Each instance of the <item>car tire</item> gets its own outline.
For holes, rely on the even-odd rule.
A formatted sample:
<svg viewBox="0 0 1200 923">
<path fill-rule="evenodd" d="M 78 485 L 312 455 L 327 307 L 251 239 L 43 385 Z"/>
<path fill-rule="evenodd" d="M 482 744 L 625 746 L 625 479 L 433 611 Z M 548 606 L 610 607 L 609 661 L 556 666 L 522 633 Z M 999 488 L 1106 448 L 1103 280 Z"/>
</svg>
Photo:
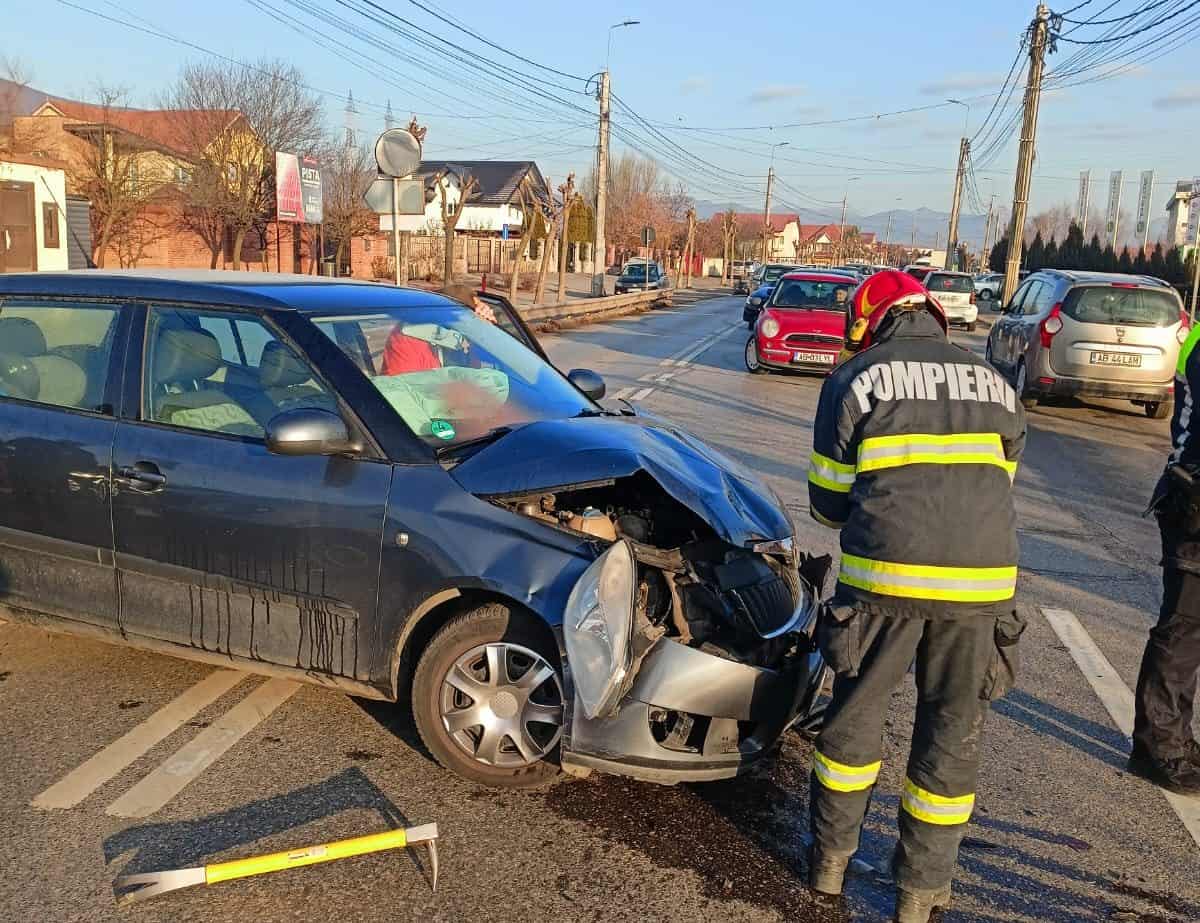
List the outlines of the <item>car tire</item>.
<svg viewBox="0 0 1200 923">
<path fill-rule="evenodd" d="M 514 607 L 494 602 L 453 618 L 435 634 L 421 654 L 413 679 L 411 705 L 420 738 L 440 765 L 465 779 L 497 788 L 533 788 L 553 781 L 561 772 L 558 759 L 565 707 L 561 665 L 554 643 L 532 615 Z M 452 732 L 454 715 L 460 715 L 460 721 L 470 721 L 469 711 L 483 707 L 489 720 L 508 712 L 508 719 L 528 734 L 522 751 L 513 736 L 501 734 L 490 740 L 484 726 L 466 724 Z M 534 671 L 545 673 L 545 666 L 553 672 L 531 690 L 519 690 L 519 683 Z M 551 718 L 556 707 L 558 715 L 556 730 L 552 721 L 521 721 L 528 714 Z M 481 757 L 482 751 L 495 745 L 495 758 L 490 760 Z M 492 666 L 502 662 L 505 676 L 492 676 Z M 477 699 L 461 689 L 463 684 L 480 691 Z M 452 674 L 461 677 L 455 684 L 448 681 Z M 485 706 L 480 699 L 492 692 Z M 511 669 L 521 670 L 512 680 Z"/>
<path fill-rule="evenodd" d="M 971 333 L 975 332 L 977 328 L 977 322 L 971 322 L 973 323 L 966 324 L 965 328 L 967 332 Z"/>
<path fill-rule="evenodd" d="M 744 359 L 747 370 L 753 374 L 765 374 L 767 370 L 762 364 L 759 359 L 757 348 L 756 336 L 751 336 L 747 341 L 744 353 Z"/>
<path fill-rule="evenodd" d="M 979 294 L 979 298 L 986 301 L 991 301 L 993 297 L 993 293 L 988 289 L 983 289 Z"/>
<path fill-rule="evenodd" d="M 1158 420 L 1167 419 L 1172 415 L 1173 409 L 1173 402 L 1169 400 L 1165 401 L 1148 401 L 1144 403 L 1143 408 L 1145 413 L 1148 418 Z"/>
<path fill-rule="evenodd" d="M 984 357 L 989 366 L 996 368 L 992 346 L 992 342 L 990 336 L 989 337 L 985 344 L 985 348 Z"/>
<path fill-rule="evenodd" d="M 1022 360 L 1018 365 L 1014 380 L 1014 388 L 1021 403 L 1027 409 L 1032 409 L 1038 404 L 1038 397 L 1029 392 L 1026 363 Z"/>
</svg>

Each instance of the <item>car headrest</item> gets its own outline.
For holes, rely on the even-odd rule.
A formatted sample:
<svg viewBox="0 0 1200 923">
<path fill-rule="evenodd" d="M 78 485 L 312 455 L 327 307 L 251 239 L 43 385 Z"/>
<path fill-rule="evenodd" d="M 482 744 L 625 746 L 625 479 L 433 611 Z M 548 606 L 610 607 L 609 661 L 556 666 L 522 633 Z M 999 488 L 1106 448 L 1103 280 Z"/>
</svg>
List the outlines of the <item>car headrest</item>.
<svg viewBox="0 0 1200 923">
<path fill-rule="evenodd" d="M 69 407 L 81 407 L 87 392 L 88 379 L 85 372 L 79 365 L 71 360 L 58 355 L 49 354 L 31 358 L 29 362 L 37 368 L 39 377 L 39 387 L 36 399 L 40 402 Z"/>
<path fill-rule="evenodd" d="M 159 332 L 154 355 L 154 378 L 156 383 L 197 381 L 208 378 L 222 366 L 223 360 L 219 343 L 214 335 L 206 331 L 187 329 L 166 329 Z"/>
<path fill-rule="evenodd" d="M 312 377 L 310 370 L 285 344 L 279 341 L 270 341 L 265 346 L 262 353 L 259 372 L 261 384 L 266 388 L 289 387 L 308 380 Z"/>
<path fill-rule="evenodd" d="M 41 329 L 31 319 L 21 317 L 0 318 L 0 350 L 28 357 L 47 353 L 47 343 Z"/>
<path fill-rule="evenodd" d="M 38 369 L 28 357 L 0 351 L 0 394 L 31 400 L 37 399 L 40 386 L 40 378 Z"/>
</svg>

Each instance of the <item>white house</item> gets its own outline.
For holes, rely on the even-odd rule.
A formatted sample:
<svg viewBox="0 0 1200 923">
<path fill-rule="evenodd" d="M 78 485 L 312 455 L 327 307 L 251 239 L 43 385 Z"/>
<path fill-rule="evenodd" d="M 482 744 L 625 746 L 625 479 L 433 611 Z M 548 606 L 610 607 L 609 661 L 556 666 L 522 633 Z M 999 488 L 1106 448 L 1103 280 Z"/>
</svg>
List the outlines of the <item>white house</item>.
<svg viewBox="0 0 1200 923">
<path fill-rule="evenodd" d="M 1169 247 L 1179 247 L 1185 244 L 1191 204 L 1190 200 L 1193 184 L 1189 181 L 1178 181 L 1173 195 L 1167 202 L 1166 209 L 1168 216 L 1166 231 L 1166 238 Z"/>
<path fill-rule="evenodd" d="M 68 268 L 67 222 L 64 210 L 66 206 L 66 184 L 63 166 L 47 159 L 4 154 L 0 156 L 0 273 L 64 270 Z"/>
<path fill-rule="evenodd" d="M 453 210 L 459 207 L 462 187 L 472 177 L 478 185 L 458 221 L 456 231 L 500 237 L 506 224 L 512 236 L 519 235 L 522 223 L 519 189 L 523 180 L 528 176 L 536 190 L 545 189 L 545 182 L 534 161 L 426 161 L 422 162 L 416 176 L 425 180 L 428 188 L 426 209 L 423 215 L 400 216 L 399 229 L 419 233 L 441 234 L 441 193 L 434 184 L 436 179 L 446 191 L 447 203 Z M 391 215 L 381 215 L 380 230 L 391 231 Z"/>
</svg>

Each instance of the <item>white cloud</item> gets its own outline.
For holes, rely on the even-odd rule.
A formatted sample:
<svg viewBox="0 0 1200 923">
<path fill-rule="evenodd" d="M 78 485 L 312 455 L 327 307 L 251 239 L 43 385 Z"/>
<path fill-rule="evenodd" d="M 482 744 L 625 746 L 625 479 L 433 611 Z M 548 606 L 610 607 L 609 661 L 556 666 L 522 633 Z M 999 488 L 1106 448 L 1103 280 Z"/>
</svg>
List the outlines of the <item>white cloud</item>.
<svg viewBox="0 0 1200 923">
<path fill-rule="evenodd" d="M 805 93 L 805 88 L 800 85 L 766 85 L 756 90 L 749 95 L 748 100 L 752 103 L 767 103 L 799 97 Z"/>
<path fill-rule="evenodd" d="M 689 77 L 683 80 L 679 87 L 679 92 L 684 95 L 706 92 L 710 87 L 710 82 L 709 78 L 697 75 Z"/>
<path fill-rule="evenodd" d="M 1151 102 L 1155 109 L 1168 111 L 1189 108 L 1200 107 L 1200 85 L 1190 85 L 1179 89 L 1165 96 L 1156 98 Z"/>
<path fill-rule="evenodd" d="M 983 74 L 973 73 L 963 73 L 949 76 L 945 78 L 922 85 L 919 89 L 922 94 L 929 95 L 936 95 L 973 92 L 996 89 L 1003 84 L 1005 75 L 992 73 Z"/>
</svg>

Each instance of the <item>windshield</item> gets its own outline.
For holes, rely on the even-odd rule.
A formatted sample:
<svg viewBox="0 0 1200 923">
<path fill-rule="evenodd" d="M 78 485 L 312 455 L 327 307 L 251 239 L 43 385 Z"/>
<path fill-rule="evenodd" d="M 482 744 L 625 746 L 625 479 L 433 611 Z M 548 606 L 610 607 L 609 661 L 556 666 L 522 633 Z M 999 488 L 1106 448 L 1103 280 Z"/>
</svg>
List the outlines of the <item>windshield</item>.
<svg viewBox="0 0 1200 923">
<path fill-rule="evenodd" d="M 647 264 L 641 263 L 627 265 L 624 269 L 622 274 L 627 277 L 631 277 L 637 279 L 645 279 L 647 270 Z M 655 269 L 651 268 L 650 274 L 650 278 L 654 278 L 657 274 Z"/>
<path fill-rule="evenodd" d="M 963 275 L 955 275 L 932 273 L 927 278 L 925 284 L 926 289 L 932 294 L 947 293 L 971 293 L 974 289 L 974 284 L 971 277 Z"/>
<path fill-rule="evenodd" d="M 441 447 L 475 439 L 498 428 L 542 420 L 563 419 L 593 412 L 597 409 L 547 363 L 504 330 L 461 305 L 434 305 L 416 308 L 397 308 L 378 312 L 312 318 L 317 327 L 350 357 L 415 434 L 431 445 Z"/>
<path fill-rule="evenodd" d="M 785 279 L 777 288 L 771 302 L 771 307 L 839 311 L 844 311 L 848 302 L 850 293 L 855 286 L 852 281 L 836 282 L 807 280 Z"/>
<path fill-rule="evenodd" d="M 764 270 L 762 284 L 773 284 L 779 280 L 786 273 L 791 270 L 791 267 L 776 266 L 771 266 Z"/>
<path fill-rule="evenodd" d="M 1062 314 L 1082 323 L 1161 327 L 1172 326 L 1180 321 L 1180 309 L 1177 300 L 1167 291 L 1131 287 L 1094 286 L 1073 289 L 1068 295 L 1062 307 Z"/>
</svg>

